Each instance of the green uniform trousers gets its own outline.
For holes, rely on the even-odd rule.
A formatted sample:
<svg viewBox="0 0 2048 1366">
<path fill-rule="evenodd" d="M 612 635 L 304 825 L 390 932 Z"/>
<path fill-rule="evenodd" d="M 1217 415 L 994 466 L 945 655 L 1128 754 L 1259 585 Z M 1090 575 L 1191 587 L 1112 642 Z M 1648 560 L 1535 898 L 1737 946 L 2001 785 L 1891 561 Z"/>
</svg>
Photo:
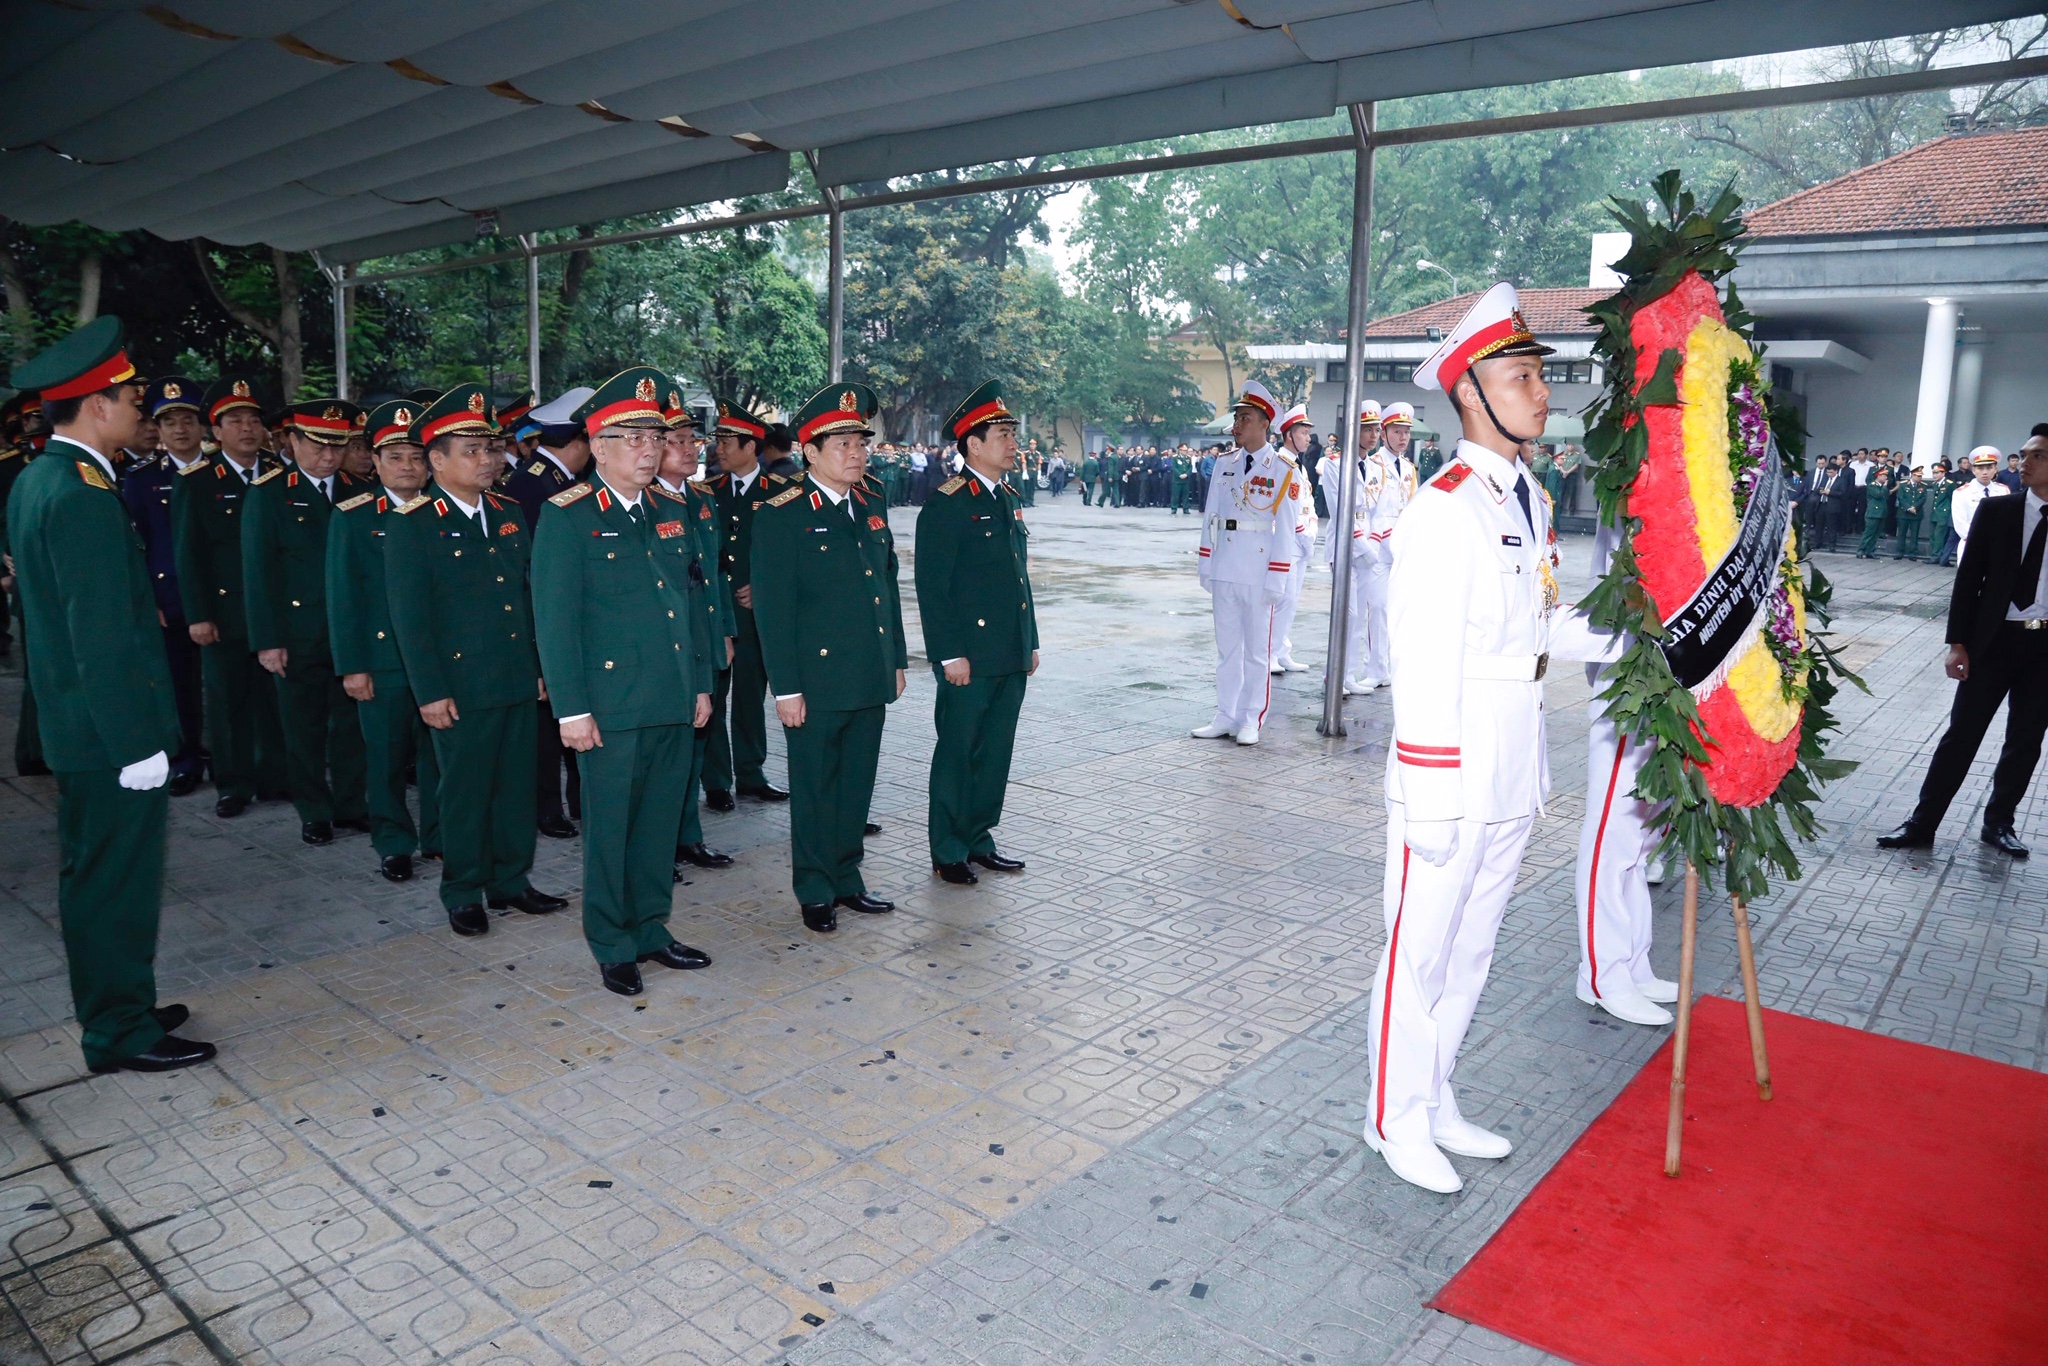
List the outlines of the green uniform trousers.
<svg viewBox="0 0 2048 1366">
<path fill-rule="evenodd" d="M 705 790 L 731 790 L 729 786 L 721 788 L 707 777 L 707 765 L 713 744 L 724 740 L 718 708 L 715 700 L 711 715 L 704 727 L 692 729 L 692 738 L 688 752 L 688 776 L 677 846 L 703 843 L 699 795 L 700 780 Z M 719 670 L 717 676 L 717 687 L 721 690 L 729 689 L 729 670 Z"/>
<path fill-rule="evenodd" d="M 1028 675 L 1017 672 L 992 675 L 975 674 L 965 686 L 939 682 L 935 713 L 937 740 L 930 767 L 928 795 L 928 834 L 933 864 L 963 862 L 972 855 L 996 852 L 992 831 L 1000 822 L 1010 771 L 1016 730 Z"/>
<path fill-rule="evenodd" d="M 21 706 L 14 749 L 14 757 L 17 774 L 25 774 L 45 767 L 36 708 L 28 674 L 27 656 L 28 648 L 25 638 L 21 640 L 22 666 L 22 683 Z"/>
<path fill-rule="evenodd" d="M 157 945 L 166 841 L 168 784 L 144 792 L 122 788 L 114 768 L 58 773 L 59 912 L 76 1015 L 83 1032 L 83 1053 L 88 1066 L 101 1067 L 147 1050 L 165 1035 L 149 1011 L 157 1004 L 153 966 Z"/>
<path fill-rule="evenodd" d="M 708 737 L 702 780 L 705 790 L 727 791 L 756 789 L 766 784 L 764 765 L 767 753 L 766 713 L 768 682 L 753 610 L 735 605 L 735 629 L 733 666 L 717 673 L 713 694 L 712 735 Z M 727 723 L 731 738 L 727 744 Z"/>
<path fill-rule="evenodd" d="M 361 820 L 366 816 L 364 740 L 355 702 L 348 697 L 330 664 L 289 661 L 284 677 L 273 676 L 284 735 L 287 783 L 301 822 Z"/>
<path fill-rule="evenodd" d="M 200 648 L 210 760 L 219 795 L 249 798 L 286 789 L 284 745 L 275 689 L 244 641 L 228 641 Z"/>
<path fill-rule="evenodd" d="M 372 674 L 374 697 L 357 705 L 366 763 L 366 793 L 373 848 L 380 857 L 441 852 L 438 798 L 439 771 L 429 729 L 422 720 L 402 671 L 377 671 Z M 421 814 L 416 826 L 406 796 L 408 767 L 415 767 Z"/>
<path fill-rule="evenodd" d="M 583 776 L 583 928 L 592 956 L 601 964 L 631 962 L 670 943 L 667 925 L 672 905 L 674 853 L 689 772 L 693 733 L 689 725 L 665 725 L 601 731 L 602 744 L 579 755 Z"/>
<path fill-rule="evenodd" d="M 1175 479 L 1172 488 L 1171 512 L 1178 513 L 1185 511 L 1192 514 L 1199 510 L 1194 495 L 1194 484 L 1192 479 Z"/>
<path fill-rule="evenodd" d="M 1864 558 L 1875 558 L 1876 549 L 1882 530 L 1883 520 L 1881 516 L 1866 516 L 1859 544 L 1858 555 Z"/>
<path fill-rule="evenodd" d="M 444 863 L 440 897 L 447 910 L 512 897 L 528 889 L 537 838 L 534 770 L 537 709 L 532 702 L 462 711 L 459 720 L 446 730 L 432 730 L 434 754 L 440 769 L 438 802 Z"/>
<path fill-rule="evenodd" d="M 1095 481 L 1087 479 L 1078 480 L 1084 507 L 1092 505 L 1092 494 Z"/>
<path fill-rule="evenodd" d="M 808 710 L 804 726 L 784 729 L 789 758 L 793 889 L 799 903 L 819 904 L 867 891 L 859 869 L 864 855 L 864 830 L 873 794 L 886 707 L 875 706 L 844 711 Z"/>
</svg>

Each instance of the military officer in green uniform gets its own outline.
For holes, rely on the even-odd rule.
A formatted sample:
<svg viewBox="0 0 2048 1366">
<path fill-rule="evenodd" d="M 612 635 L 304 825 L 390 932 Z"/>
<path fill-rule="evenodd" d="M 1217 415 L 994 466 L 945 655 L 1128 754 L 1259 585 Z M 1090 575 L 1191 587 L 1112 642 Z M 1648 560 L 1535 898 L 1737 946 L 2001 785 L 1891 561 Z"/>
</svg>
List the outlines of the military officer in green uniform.
<svg viewBox="0 0 2048 1366">
<path fill-rule="evenodd" d="M 169 752 L 179 745 L 180 729 L 151 581 L 107 455 L 132 440 L 141 416 L 142 385 L 125 354 L 120 319 L 106 314 L 14 369 L 12 385 L 39 393 L 55 432 L 47 448 L 19 477 L 8 500 L 7 539 L 22 605 L 45 759 L 58 777 L 59 918 L 86 1063 L 93 1070 L 163 1071 L 206 1061 L 216 1048 L 169 1034 L 189 1016 L 185 1006 L 157 1004 L 153 967 L 159 925 L 168 805 Z"/>
<path fill-rule="evenodd" d="M 768 681 L 751 591 L 753 528 L 762 503 L 801 473 L 788 456 L 773 457 L 765 444 L 769 424 L 731 399 L 719 400 L 714 449 L 719 472 L 709 480 L 717 504 L 722 532 L 721 569 L 729 581 L 734 603 L 735 649 L 733 664 L 714 695 L 714 712 L 707 744 L 703 782 L 706 803 L 714 810 L 732 810 L 735 792 L 771 803 L 786 801 L 790 793 L 769 783 L 764 771 L 768 745 L 764 712 Z"/>
<path fill-rule="evenodd" d="M 729 672 L 734 658 L 734 609 L 729 581 L 719 567 L 721 531 L 716 499 L 709 486 L 697 480 L 703 459 L 692 413 L 682 405 L 679 391 L 671 385 L 663 408 L 669 431 L 654 486 L 659 493 L 684 501 L 684 520 L 695 543 L 692 571 L 687 576 L 691 615 L 698 632 L 696 644 L 706 678 L 716 678 L 717 690 L 730 690 Z M 704 838 L 698 794 L 708 748 L 720 718 L 714 701 L 693 729 L 682 817 L 674 852 L 676 881 L 682 881 L 684 864 L 702 868 L 726 868 L 735 863 L 731 855 L 709 847 Z"/>
<path fill-rule="evenodd" d="M 179 586 L 191 638 L 200 646 L 210 760 L 217 791 L 216 814 L 227 819 L 241 814 L 256 797 L 271 798 L 285 793 L 285 751 L 275 689 L 248 642 L 242 532 L 252 481 L 280 467 L 279 458 L 263 449 L 267 435 L 252 384 L 246 378 L 226 377 L 209 386 L 201 402 L 217 448 L 205 461 L 182 470 L 173 489 L 173 539 Z"/>
<path fill-rule="evenodd" d="M 709 720 L 711 678 L 689 587 L 703 576 L 684 501 L 652 488 L 669 434 L 661 394 L 673 381 L 649 367 L 633 367 L 605 381 L 577 411 L 592 439 L 596 478 L 555 495 L 536 539 L 532 580 L 540 656 L 564 742 L 578 753 L 583 773 L 584 933 L 607 990 L 630 997 L 643 992 L 639 964 L 651 960 L 679 970 L 705 967 L 710 957 L 673 939 L 666 928 L 672 906 L 673 854 L 689 776 L 693 726 Z"/>
<path fill-rule="evenodd" d="M 1028 448 L 1020 452 L 1017 461 L 1017 486 L 1022 506 L 1034 507 L 1038 479 L 1043 469 L 1044 457 L 1037 447 L 1036 439 L 1032 439 Z"/>
<path fill-rule="evenodd" d="M 1106 494 L 1100 501 L 1120 509 L 1125 506 L 1125 474 L 1133 457 L 1118 448 L 1111 448 L 1104 458 L 1104 472 L 1107 482 Z"/>
<path fill-rule="evenodd" d="M 368 414 L 366 437 L 372 449 L 377 486 L 338 502 L 328 533 L 325 567 L 327 613 L 333 669 L 356 706 L 366 758 L 366 793 L 372 843 L 385 879 L 400 883 L 413 877 L 413 854 L 439 858 L 438 771 L 430 735 L 410 690 L 390 615 L 383 549 L 398 510 L 416 497 L 428 478 L 426 454 L 409 434 L 416 407 L 406 399 L 382 404 Z M 421 816 L 416 827 L 406 800 L 408 767 L 416 767 Z"/>
<path fill-rule="evenodd" d="M 892 902 L 868 894 L 860 870 L 886 706 L 904 692 L 907 658 L 898 590 L 898 564 L 886 511 L 865 491 L 861 478 L 877 397 L 865 384 L 837 383 L 820 390 L 797 413 L 796 425 L 807 472 L 765 500 L 753 529 L 751 587 L 762 651 L 789 753 L 793 887 L 808 929 L 834 931 L 838 907 L 876 914 L 895 909 Z"/>
<path fill-rule="evenodd" d="M 1000 821 L 1026 679 L 1038 666 L 1038 637 L 1028 573 L 1028 531 L 1002 475 L 1017 460 L 1016 419 L 1003 404 L 999 384 L 990 380 L 970 394 L 949 419 L 948 428 L 965 460 L 962 472 L 941 485 L 919 514 L 914 577 L 927 654 L 939 684 L 935 713 L 937 739 L 929 773 L 928 830 L 933 867 L 945 881 L 962 885 L 979 881 L 972 865 L 1003 872 L 1021 871 L 1025 864 L 997 852 L 992 831 Z"/>
<path fill-rule="evenodd" d="M 361 410 L 338 399 L 317 399 L 287 405 L 287 437 L 293 464 L 258 476 L 250 485 L 241 531 L 248 641 L 263 668 L 274 677 L 285 738 L 287 781 L 301 821 L 302 841 L 315 846 L 332 843 L 336 826 L 368 833 L 364 746 L 355 703 L 345 690 L 332 660 L 326 605 L 326 543 L 335 505 L 369 490 L 340 467 Z"/>
<path fill-rule="evenodd" d="M 1887 469 L 1880 467 L 1871 471 L 1864 485 L 1864 519 L 1862 533 L 1857 553 L 1858 558 L 1877 559 L 1876 547 L 1885 522 L 1890 512 L 1892 493 Z"/>
<path fill-rule="evenodd" d="M 1924 508 L 1929 492 L 1919 469 L 1914 468 L 1905 482 L 1894 490 L 1894 510 L 1897 530 L 1894 559 L 1921 558 L 1919 548 Z"/>
<path fill-rule="evenodd" d="M 517 501 L 489 492 L 504 462 L 489 444 L 491 425 L 482 387 L 466 383 L 419 409 L 410 429 L 411 440 L 425 449 L 434 475 L 419 495 L 399 509 L 386 530 L 385 563 L 388 604 L 401 659 L 441 768 L 438 796 L 443 864 L 440 898 L 456 935 L 481 935 L 489 930 L 487 907 L 543 915 L 563 908 L 567 901 L 533 888 L 528 879 L 535 851 L 535 701 L 546 696 L 535 649 L 527 573 L 531 542 Z"/>
<path fill-rule="evenodd" d="M 1937 465 L 1930 473 L 1933 482 L 1923 502 L 1923 520 L 1927 546 L 1926 559 L 1928 563 L 1940 563 L 1952 525 L 1952 502 L 1957 487 L 1944 465 Z"/>
<path fill-rule="evenodd" d="M 1084 450 L 1079 469 L 1079 485 L 1084 507 L 1091 505 L 1093 492 L 1101 471 L 1101 462 L 1097 453 L 1091 450 Z"/>
<path fill-rule="evenodd" d="M 1186 447 L 1182 446 L 1172 455 L 1170 464 L 1171 498 L 1170 515 L 1185 512 L 1191 515 L 1199 515 L 1200 507 L 1194 497 L 1194 459 Z"/>
</svg>

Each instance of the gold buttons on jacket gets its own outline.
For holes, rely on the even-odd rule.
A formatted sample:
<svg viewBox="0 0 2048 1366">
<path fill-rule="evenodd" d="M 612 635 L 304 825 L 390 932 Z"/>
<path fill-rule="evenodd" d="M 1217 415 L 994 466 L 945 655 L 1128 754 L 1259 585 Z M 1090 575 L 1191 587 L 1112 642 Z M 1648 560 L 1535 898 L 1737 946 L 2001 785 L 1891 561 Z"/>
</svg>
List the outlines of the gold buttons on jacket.
<svg viewBox="0 0 2048 1366">
<path fill-rule="evenodd" d="M 614 668 L 614 662 L 609 660 L 604 662 L 604 668 L 610 670 Z"/>
<path fill-rule="evenodd" d="M 458 660 L 462 657 L 460 650 L 453 653 L 453 658 Z"/>
<path fill-rule="evenodd" d="M 291 605 L 295 608 L 302 606 L 300 600 L 291 600 Z"/>
<path fill-rule="evenodd" d="M 985 619 L 977 619 L 976 623 L 978 627 L 985 627 L 986 623 Z"/>
<path fill-rule="evenodd" d="M 675 615 L 674 610 L 670 610 L 666 613 L 669 619 L 673 619 Z"/>
<path fill-rule="evenodd" d="M 386 633 L 382 631 L 378 631 L 375 636 L 379 639 L 382 639 L 386 638 Z"/>
<path fill-rule="evenodd" d="M 504 576 L 497 576 L 496 581 L 500 583 L 505 582 Z"/>
<path fill-rule="evenodd" d="M 463 552 L 460 549 L 456 549 L 453 553 L 455 557 L 460 558 Z"/>
<path fill-rule="evenodd" d="M 615 553 L 611 552 L 607 552 L 607 559 L 610 560 L 615 559 Z"/>
<path fill-rule="evenodd" d="M 828 650 L 825 648 L 821 648 L 819 652 L 821 657 L 828 655 Z"/>
<path fill-rule="evenodd" d="M 504 605 L 504 610 L 508 612 L 513 610 L 513 605 L 508 603 Z"/>
</svg>

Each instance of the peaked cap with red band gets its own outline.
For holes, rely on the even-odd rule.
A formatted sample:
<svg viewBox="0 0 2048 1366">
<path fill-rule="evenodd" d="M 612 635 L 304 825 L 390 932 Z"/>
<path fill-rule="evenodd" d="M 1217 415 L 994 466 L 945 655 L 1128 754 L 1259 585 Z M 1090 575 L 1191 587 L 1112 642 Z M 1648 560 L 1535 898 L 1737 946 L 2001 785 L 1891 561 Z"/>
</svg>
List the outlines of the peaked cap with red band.
<svg viewBox="0 0 2048 1366">
<path fill-rule="evenodd" d="M 409 442 L 413 440 L 410 429 L 419 411 L 419 406 L 409 399 L 397 399 L 378 405 L 366 415 L 366 433 L 373 451 L 395 442 Z"/>
<path fill-rule="evenodd" d="M 286 406 L 286 424 L 290 429 L 323 445 L 344 445 L 361 430 L 362 410 L 352 403 L 332 398 L 300 401 Z"/>
<path fill-rule="evenodd" d="M 1382 425 L 1383 417 L 1381 407 L 1376 400 L 1366 399 L 1361 402 L 1359 414 L 1359 422 L 1361 426 L 1377 426 Z"/>
<path fill-rule="evenodd" d="M 947 424 L 947 431 L 955 441 L 962 439 L 975 427 L 985 423 L 1017 426 L 1018 418 L 1008 410 L 1001 395 L 999 381 L 989 380 L 971 392 L 954 411 Z"/>
<path fill-rule="evenodd" d="M 485 391 L 479 384 L 457 385 L 417 410 L 408 435 L 412 442 L 425 446 L 442 437 L 460 435 L 491 436 L 495 432 Z"/>
<path fill-rule="evenodd" d="M 1280 415 L 1277 403 L 1268 389 L 1256 380 L 1247 380 L 1242 396 L 1233 404 L 1233 409 L 1249 408 L 1262 414 L 1270 423 Z"/>
<path fill-rule="evenodd" d="M 83 397 L 127 382 L 142 383 L 124 351 L 125 330 L 119 317 L 108 313 L 77 329 L 14 369 L 10 383 L 17 389 L 37 391 L 44 402 Z"/>
<path fill-rule="evenodd" d="M 668 425 L 663 403 L 664 395 L 678 387 L 672 378 L 651 367 L 634 366 L 620 372 L 602 383 L 575 411 L 573 419 L 580 422 L 593 437 L 606 427 L 621 425 L 664 427 Z"/>
<path fill-rule="evenodd" d="M 795 422 L 797 440 L 803 444 L 816 444 L 828 435 L 849 432 L 873 436 L 872 419 L 879 410 L 879 398 L 871 387 L 860 383 L 842 382 L 828 385 L 818 391 L 798 411 Z"/>
<path fill-rule="evenodd" d="M 216 381 L 206 389 L 202 402 L 203 419 L 210 425 L 216 425 L 223 414 L 238 408 L 246 408 L 261 414 L 263 405 L 256 396 L 253 383 L 245 377 L 229 376 Z"/>
<path fill-rule="evenodd" d="M 728 398 L 720 398 L 717 405 L 718 411 L 715 426 L 716 434 L 737 436 L 745 440 L 760 440 L 768 434 L 766 421 L 749 412 L 736 401 Z"/>
<path fill-rule="evenodd" d="M 1414 422 L 1414 406 L 1406 401 L 1398 401 L 1388 404 L 1385 410 L 1382 421 L 1383 426 L 1412 426 Z"/>
<path fill-rule="evenodd" d="M 1293 428 L 1310 422 L 1306 404 L 1297 404 L 1286 412 L 1280 420 L 1279 429 L 1283 436 L 1290 432 Z"/>
<path fill-rule="evenodd" d="M 530 393 L 524 393 L 499 406 L 495 415 L 497 423 L 500 427 L 508 430 L 530 413 L 535 405 L 535 397 Z"/>
<path fill-rule="evenodd" d="M 1517 291 L 1508 282 L 1498 282 L 1484 293 L 1447 337 L 1415 370 L 1414 383 L 1424 390 L 1447 392 L 1479 360 L 1508 356 L 1542 356 L 1552 354 L 1554 349 L 1537 342 L 1521 316 Z"/>
</svg>

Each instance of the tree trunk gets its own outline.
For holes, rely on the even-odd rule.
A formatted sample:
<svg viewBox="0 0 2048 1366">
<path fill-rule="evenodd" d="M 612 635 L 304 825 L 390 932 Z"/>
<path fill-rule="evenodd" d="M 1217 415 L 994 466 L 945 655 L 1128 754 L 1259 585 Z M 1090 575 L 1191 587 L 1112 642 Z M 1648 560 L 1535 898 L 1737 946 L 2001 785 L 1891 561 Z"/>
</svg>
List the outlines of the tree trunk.
<svg viewBox="0 0 2048 1366">
<path fill-rule="evenodd" d="M 591 251 L 577 250 L 568 253 L 563 276 L 558 292 L 558 309 L 544 332 L 541 355 L 541 379 L 546 393 L 553 394 L 561 387 L 563 367 L 573 318 L 591 259 Z M 588 226 L 578 228 L 578 237 L 589 238 L 596 234 Z"/>
<path fill-rule="evenodd" d="M 90 252 L 81 260 L 79 275 L 79 294 L 76 312 L 76 324 L 81 327 L 95 319 L 98 315 L 103 277 L 103 258 L 99 252 Z"/>
<path fill-rule="evenodd" d="M 37 323 L 31 295 L 16 258 L 10 249 L 0 245 L 0 285 L 4 285 L 14 364 L 21 365 L 37 352 Z"/>
<path fill-rule="evenodd" d="M 284 401 L 291 402 L 298 398 L 304 379 L 303 337 L 299 287 L 295 264 L 290 254 L 280 249 L 272 248 L 272 263 L 277 282 L 279 302 L 278 325 L 280 364 Z"/>
</svg>

